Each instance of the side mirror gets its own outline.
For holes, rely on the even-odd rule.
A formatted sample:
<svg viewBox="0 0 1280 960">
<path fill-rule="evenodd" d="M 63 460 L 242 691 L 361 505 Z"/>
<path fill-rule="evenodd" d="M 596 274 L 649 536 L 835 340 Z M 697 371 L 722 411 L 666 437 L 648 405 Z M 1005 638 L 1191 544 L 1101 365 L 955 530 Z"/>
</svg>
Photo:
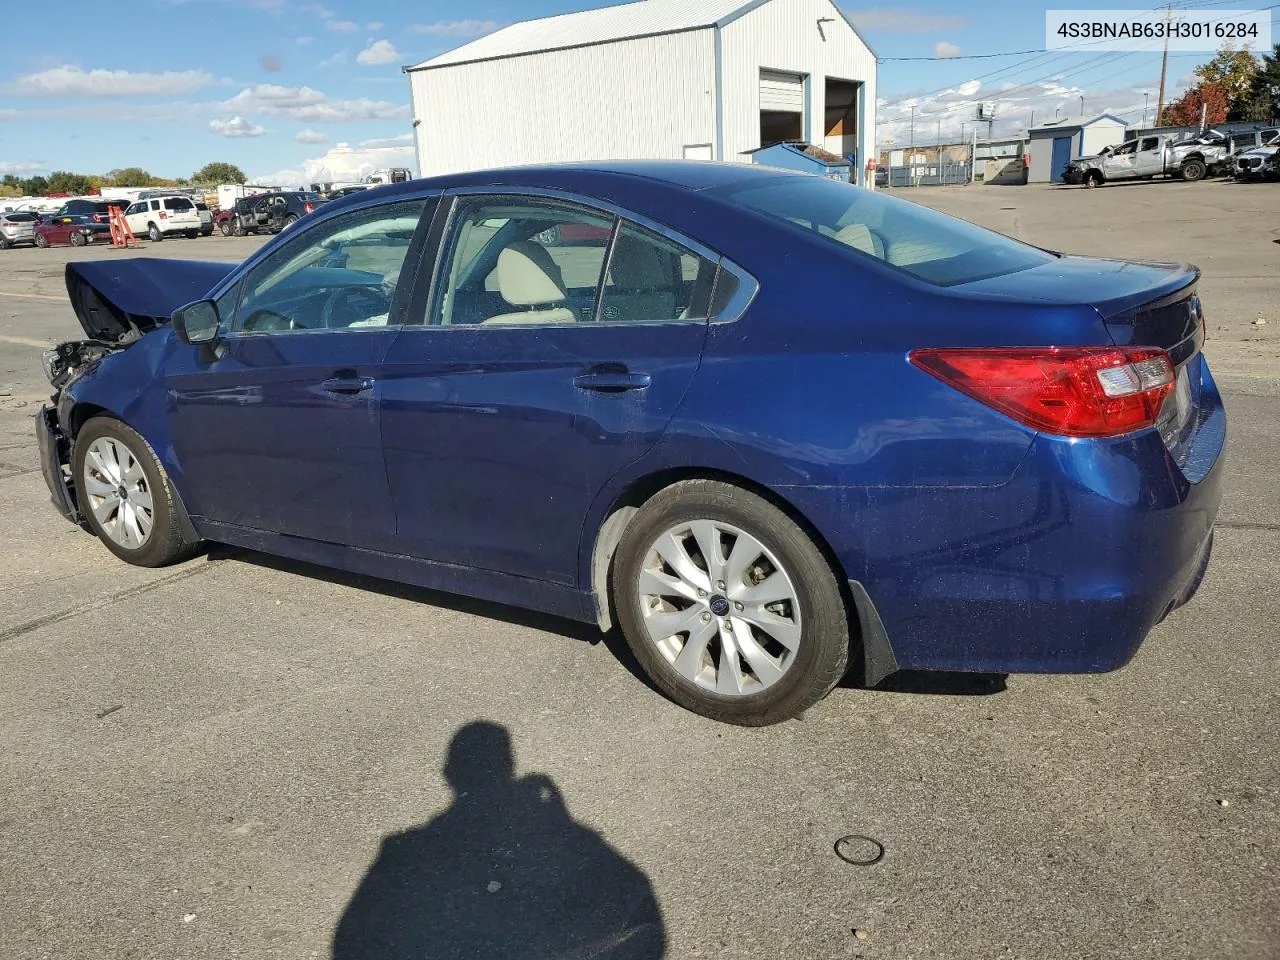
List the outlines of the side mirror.
<svg viewBox="0 0 1280 960">
<path fill-rule="evenodd" d="M 182 342 L 190 344 L 210 344 L 216 339 L 220 323 L 217 307 L 212 300 L 200 300 L 181 308 L 172 315 L 172 323 L 175 334 Z"/>
</svg>

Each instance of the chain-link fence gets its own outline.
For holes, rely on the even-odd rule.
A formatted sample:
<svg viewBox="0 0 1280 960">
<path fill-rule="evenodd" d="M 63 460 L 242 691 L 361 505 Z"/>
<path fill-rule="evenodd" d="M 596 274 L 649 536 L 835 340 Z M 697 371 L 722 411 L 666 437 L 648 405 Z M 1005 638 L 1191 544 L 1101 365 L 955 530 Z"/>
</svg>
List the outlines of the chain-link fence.
<svg viewBox="0 0 1280 960">
<path fill-rule="evenodd" d="M 972 181 L 972 168 L 970 162 L 963 163 L 929 163 L 906 166 L 891 166 L 887 168 L 889 177 L 887 185 L 891 187 L 904 187 L 950 185 L 965 185 Z"/>
</svg>

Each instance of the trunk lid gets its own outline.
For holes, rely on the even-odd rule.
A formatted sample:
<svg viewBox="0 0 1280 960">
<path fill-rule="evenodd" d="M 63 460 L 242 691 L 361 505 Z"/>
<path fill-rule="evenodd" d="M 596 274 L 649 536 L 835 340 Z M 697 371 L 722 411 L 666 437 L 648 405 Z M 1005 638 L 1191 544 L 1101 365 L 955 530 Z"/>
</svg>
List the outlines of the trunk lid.
<svg viewBox="0 0 1280 960">
<path fill-rule="evenodd" d="M 237 264 L 140 258 L 131 260 L 71 262 L 66 265 L 65 279 L 69 297 L 80 324 L 90 339 L 111 343 L 129 342 L 168 321 L 175 309 L 206 296 Z"/>
</svg>

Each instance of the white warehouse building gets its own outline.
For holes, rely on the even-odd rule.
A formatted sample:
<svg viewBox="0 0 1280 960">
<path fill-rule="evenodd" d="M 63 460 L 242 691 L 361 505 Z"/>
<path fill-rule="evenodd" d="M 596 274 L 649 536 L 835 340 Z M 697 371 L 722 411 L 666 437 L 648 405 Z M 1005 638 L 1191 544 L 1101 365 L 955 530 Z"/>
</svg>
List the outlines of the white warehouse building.
<svg viewBox="0 0 1280 960">
<path fill-rule="evenodd" d="M 875 156 L 876 56 L 832 0 L 640 0 L 630 3 L 516 23 L 404 70 L 409 75 L 419 170 L 425 176 L 516 164 L 617 159 L 693 159 L 750 162 L 749 152 L 778 142 L 803 141 L 853 159 L 857 183 L 868 182 L 866 163 Z"/>
</svg>

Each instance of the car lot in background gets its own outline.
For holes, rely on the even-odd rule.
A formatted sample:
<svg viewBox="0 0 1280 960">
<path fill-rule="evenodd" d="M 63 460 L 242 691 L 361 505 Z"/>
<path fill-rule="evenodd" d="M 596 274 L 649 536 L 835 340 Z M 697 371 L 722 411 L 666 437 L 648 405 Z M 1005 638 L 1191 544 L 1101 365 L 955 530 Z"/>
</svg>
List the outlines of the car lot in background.
<svg viewBox="0 0 1280 960">
<path fill-rule="evenodd" d="M 230 223 L 230 232 L 237 236 L 260 233 L 274 234 L 290 227 L 300 219 L 316 210 L 326 202 L 316 193 L 300 191 L 287 191 L 252 196 L 236 199 Z"/>
<path fill-rule="evenodd" d="M 798 722 L 760 731 L 726 727 L 675 709 L 641 683 L 618 640 L 562 620 L 234 550 L 161 571 L 129 567 L 50 511 L 31 435 L 33 414 L 49 393 L 39 362 L 42 346 L 84 335 L 66 301 L 65 264 L 85 259 L 182 258 L 245 259 L 266 237 L 110 249 L 15 250 L 0 274 L 0 491 L 8 548 L 0 603 L 1 803 L 8 828 L 0 830 L 0 915 L 13 956 L 331 957 L 333 930 L 383 844 L 417 854 L 422 823 L 454 802 L 443 769 L 453 735 L 480 715 L 510 730 L 518 783 L 533 771 L 555 780 L 557 801 L 651 878 L 668 940 L 666 957 L 948 959 L 953 957 L 1272 960 L 1280 935 L 1280 770 L 1276 742 L 1276 623 L 1280 621 L 1280 403 L 1277 250 L 1280 189 L 1215 180 L 1080 192 L 1048 187 L 928 188 L 895 192 L 1021 238 L 1074 253 L 1202 262 L 1210 357 L 1234 430 L 1213 563 L 1197 600 L 1158 627 L 1129 668 L 1102 676 L 911 676 L 864 690 L 853 677 Z M 886 859 L 867 870 L 836 859 L 832 841 L 854 831 L 881 839 Z M 516 887 L 496 872 L 478 886 L 487 910 L 509 910 Z M 485 824 L 509 818 L 512 788 L 473 795 Z M 862 316 L 856 297 L 822 308 Z M 750 382 L 724 403 L 753 402 Z"/>
<path fill-rule="evenodd" d="M 138 200 L 125 210 L 125 219 L 134 235 L 138 237 L 146 237 L 153 241 L 161 241 L 167 237 L 177 235 L 193 238 L 200 236 L 204 228 L 202 216 L 195 204 L 188 196 L 168 196 Z"/>
</svg>

